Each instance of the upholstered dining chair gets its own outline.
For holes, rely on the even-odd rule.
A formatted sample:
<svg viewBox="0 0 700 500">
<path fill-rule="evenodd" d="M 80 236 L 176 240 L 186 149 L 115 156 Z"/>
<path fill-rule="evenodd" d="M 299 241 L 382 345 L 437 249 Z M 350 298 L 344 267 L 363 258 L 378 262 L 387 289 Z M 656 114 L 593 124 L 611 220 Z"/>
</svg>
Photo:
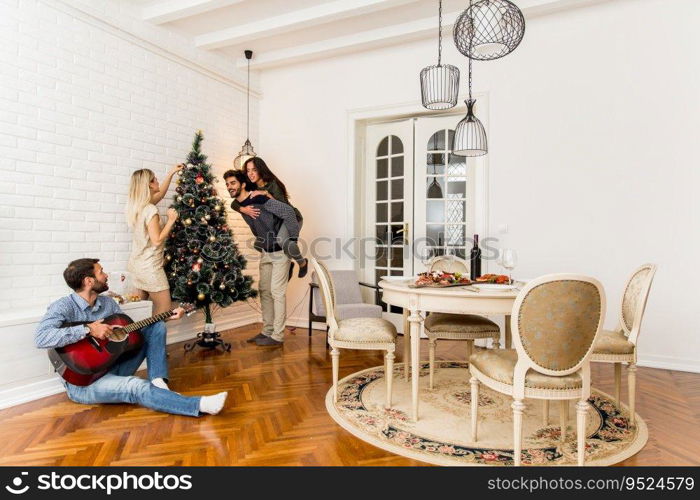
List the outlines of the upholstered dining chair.
<svg viewBox="0 0 700 500">
<path fill-rule="evenodd" d="M 621 379 L 621 373 L 622 363 L 627 363 L 629 409 L 630 413 L 630 423 L 635 424 L 635 417 L 637 342 L 648 297 L 656 269 L 655 264 L 644 264 L 635 270 L 627 281 L 621 302 L 619 324 L 615 330 L 603 330 L 593 347 L 592 361 L 614 363 L 615 375 L 615 394 L 616 404 L 620 405 Z"/>
<path fill-rule="evenodd" d="M 471 375 L 471 436 L 473 441 L 477 441 L 479 388 L 480 382 L 495 391 L 513 396 L 514 444 L 514 465 L 521 465 L 522 423 L 525 398 L 560 401 L 561 437 L 564 442 L 569 400 L 576 400 L 578 465 L 584 465 L 587 400 L 590 395 L 590 358 L 605 316 L 605 295 L 602 285 L 593 278 L 572 274 L 554 274 L 544 276 L 529 282 L 518 295 L 514 304 L 511 318 L 514 349 L 480 350 L 471 355 L 469 368 Z"/>
<path fill-rule="evenodd" d="M 311 258 L 311 262 L 316 273 L 325 307 L 328 330 L 328 342 L 331 347 L 333 386 L 333 399 L 337 402 L 338 392 L 339 358 L 341 348 L 350 349 L 373 350 L 380 350 L 385 351 L 384 362 L 386 385 L 386 407 L 390 409 L 392 402 L 393 368 L 394 362 L 395 343 L 397 332 L 395 326 L 387 320 L 374 317 L 339 319 L 336 302 L 337 290 L 331 273 L 323 263 Z"/>
<path fill-rule="evenodd" d="M 474 341 L 478 339 L 492 338 L 494 348 L 499 348 L 500 330 L 497 324 L 482 316 L 470 314 L 459 314 L 434 312 L 428 315 L 424 322 L 424 329 L 429 341 L 429 388 L 433 390 L 435 367 L 435 353 L 438 340 L 466 340 L 467 350 L 466 358 L 468 362 L 473 350 Z M 469 274 L 469 268 L 467 262 L 457 257 L 445 257 L 441 256 L 433 259 L 430 264 L 430 271 L 459 272 L 463 274 Z"/>
</svg>

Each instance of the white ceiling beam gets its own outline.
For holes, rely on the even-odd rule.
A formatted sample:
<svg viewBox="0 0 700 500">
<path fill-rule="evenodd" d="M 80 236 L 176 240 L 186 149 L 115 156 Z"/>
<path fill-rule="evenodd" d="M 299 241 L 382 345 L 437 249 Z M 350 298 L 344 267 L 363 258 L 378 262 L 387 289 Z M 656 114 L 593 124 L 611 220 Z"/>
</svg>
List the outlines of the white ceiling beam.
<svg viewBox="0 0 700 500">
<path fill-rule="evenodd" d="M 155 24 L 162 24 L 179 20 L 200 14 L 223 7 L 227 7 L 244 1 L 246 0 L 164 0 L 144 7 L 141 12 L 142 20 Z"/>
<path fill-rule="evenodd" d="M 438 19 L 436 15 L 428 18 L 356 33 L 351 35 L 322 40 L 317 42 L 262 53 L 258 52 L 251 61 L 251 69 L 266 69 L 278 66 L 345 54 L 357 51 L 382 47 L 435 36 Z M 531 18 L 581 7 L 597 3 L 608 2 L 613 0 L 522 0 L 518 3 L 526 18 Z M 451 40 L 451 29 L 462 10 L 443 14 L 443 35 L 446 39 Z M 246 67 L 247 61 L 243 58 L 239 58 L 236 65 L 241 68 Z"/>
<path fill-rule="evenodd" d="M 196 46 L 207 49 L 214 49 L 246 42 L 247 43 L 263 38 L 365 14 L 371 13 L 416 1 L 417 0 L 336 0 L 330 2 L 245 24 L 213 32 L 203 34 L 194 38 Z"/>
</svg>

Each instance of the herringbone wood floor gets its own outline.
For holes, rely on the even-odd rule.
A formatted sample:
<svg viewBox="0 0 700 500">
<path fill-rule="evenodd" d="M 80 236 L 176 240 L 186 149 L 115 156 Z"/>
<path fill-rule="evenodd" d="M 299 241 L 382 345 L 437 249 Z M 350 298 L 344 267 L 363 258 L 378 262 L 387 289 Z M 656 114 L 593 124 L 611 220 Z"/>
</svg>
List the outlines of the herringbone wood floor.
<svg viewBox="0 0 700 500">
<path fill-rule="evenodd" d="M 334 423 L 325 411 L 324 398 L 331 383 L 330 356 L 326 350 L 324 332 L 316 331 L 310 344 L 305 329 L 288 335 L 283 348 L 260 348 L 244 340 L 259 331 L 259 324 L 227 331 L 224 337 L 234 345 L 229 354 L 196 351 L 184 356 L 181 343 L 170 346 L 171 388 L 186 394 L 212 394 L 226 389 L 231 392 L 221 415 L 196 418 L 167 415 L 129 405 L 84 406 L 73 403 L 63 394 L 0 411 L 0 465 L 387 465 L 425 465 L 378 449 L 354 437 Z M 644 450 L 621 465 L 700 465 L 700 375 L 656 369 L 639 368 L 637 409 L 649 425 L 650 439 Z M 341 355 L 341 377 L 364 368 L 383 364 L 379 353 L 342 350 Z M 612 365 L 593 364 L 594 386 L 612 393 Z M 458 342 L 444 341 L 438 344 L 438 357 L 442 359 L 463 359 L 465 346 Z M 397 353 L 402 353 L 400 336 Z M 427 355 L 427 345 L 421 351 Z"/>
</svg>

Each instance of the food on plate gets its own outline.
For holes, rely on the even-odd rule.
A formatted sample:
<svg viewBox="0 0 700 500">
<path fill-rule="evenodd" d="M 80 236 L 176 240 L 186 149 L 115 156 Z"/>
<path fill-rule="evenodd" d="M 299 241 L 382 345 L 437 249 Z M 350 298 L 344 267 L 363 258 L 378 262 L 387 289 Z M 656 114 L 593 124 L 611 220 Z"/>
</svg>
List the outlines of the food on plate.
<svg viewBox="0 0 700 500">
<path fill-rule="evenodd" d="M 423 272 L 419 274 L 414 285 L 421 286 L 447 286 L 459 284 L 462 285 L 467 285 L 471 283 L 469 277 L 458 272 L 453 273 L 438 271 L 430 271 L 426 272 Z"/>
<path fill-rule="evenodd" d="M 478 283 L 503 284 L 510 284 L 510 278 L 506 275 L 489 274 L 485 274 L 477 278 L 474 280 Z"/>
</svg>

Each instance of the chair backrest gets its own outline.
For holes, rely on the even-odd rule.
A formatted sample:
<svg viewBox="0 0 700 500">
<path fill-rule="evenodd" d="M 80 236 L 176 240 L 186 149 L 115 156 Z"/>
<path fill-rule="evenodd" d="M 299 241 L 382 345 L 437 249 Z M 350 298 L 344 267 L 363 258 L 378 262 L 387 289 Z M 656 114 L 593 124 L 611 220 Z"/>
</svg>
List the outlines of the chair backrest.
<svg viewBox="0 0 700 500">
<path fill-rule="evenodd" d="M 332 277 L 325 265 L 314 258 L 310 259 L 312 265 L 315 270 L 324 304 L 326 313 L 326 322 L 330 329 L 331 336 L 338 327 L 338 321 L 335 310 L 336 300 L 335 289 Z"/>
<path fill-rule="evenodd" d="M 352 270 L 328 270 L 335 286 L 335 305 L 352 304 L 364 303 L 356 271 Z M 314 293 L 319 295 L 314 297 L 314 314 L 321 316 L 325 315 L 325 307 L 320 299 L 320 289 L 314 289 Z M 319 284 L 317 275 L 314 271 L 312 274 L 312 281 Z"/>
<path fill-rule="evenodd" d="M 635 270 L 627 281 L 621 302 L 620 325 L 632 344 L 636 344 L 650 289 L 656 270 L 656 265 L 652 264 L 644 264 Z"/>
<path fill-rule="evenodd" d="M 594 278 L 573 274 L 551 274 L 530 281 L 519 294 L 514 304 L 511 319 L 514 345 L 518 353 L 518 364 L 525 357 L 527 367 L 548 375 L 563 376 L 577 371 L 585 362 L 591 354 L 595 339 L 601 330 L 605 317 L 605 293 L 601 283 Z"/>
<path fill-rule="evenodd" d="M 469 274 L 469 264 L 465 260 L 455 256 L 451 257 L 439 256 L 432 259 L 430 266 L 430 271 L 457 272 L 464 274 Z"/>
</svg>

